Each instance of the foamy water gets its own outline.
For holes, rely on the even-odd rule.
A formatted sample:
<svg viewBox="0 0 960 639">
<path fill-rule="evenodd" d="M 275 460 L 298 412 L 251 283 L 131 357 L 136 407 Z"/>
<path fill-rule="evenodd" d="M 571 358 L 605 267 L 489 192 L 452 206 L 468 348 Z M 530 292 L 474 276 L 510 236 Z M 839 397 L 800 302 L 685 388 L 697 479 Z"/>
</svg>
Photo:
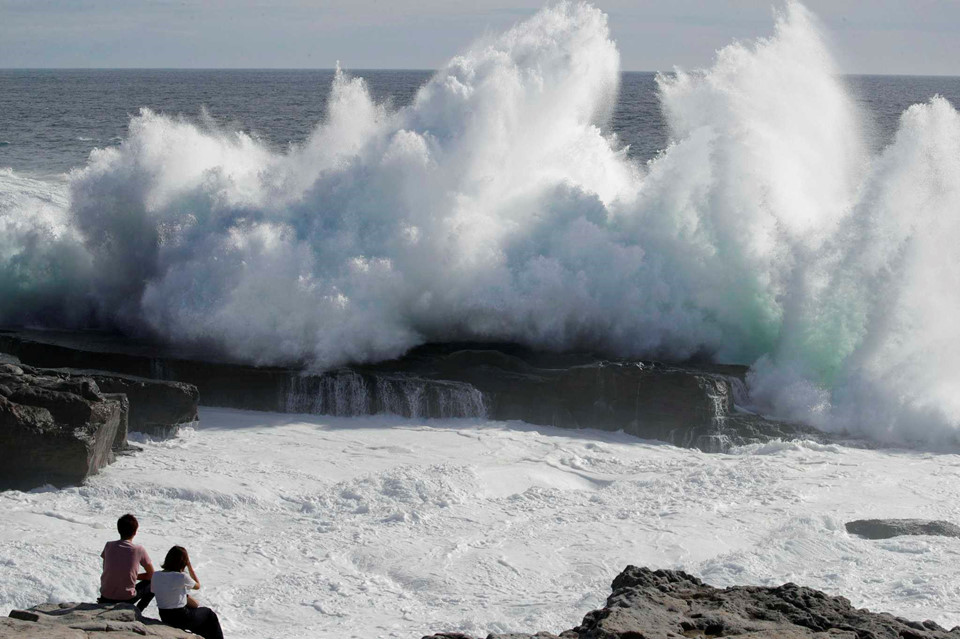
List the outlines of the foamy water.
<svg viewBox="0 0 960 639">
<path fill-rule="evenodd" d="M 6 171 L 0 175 L 0 320 L 69 326 L 112 325 L 133 332 L 152 332 L 179 344 L 211 344 L 242 360 L 258 363 L 306 362 L 315 367 L 393 357 L 423 342 L 463 339 L 514 341 L 549 349 L 592 348 L 614 355 L 679 358 L 706 353 L 721 361 L 754 364 L 750 383 L 755 403 L 766 411 L 832 430 L 850 430 L 885 441 L 955 445 L 960 414 L 958 223 L 960 196 L 960 119 L 953 105 L 940 97 L 907 109 L 893 142 L 876 153 L 863 131 L 863 117 L 845 88 L 816 20 L 800 3 L 788 2 L 771 36 L 722 48 L 710 69 L 661 77 L 658 89 L 672 144 L 645 166 L 635 163 L 607 128 L 619 81 L 619 56 L 604 14 L 588 4 L 559 4 L 467 48 L 420 89 L 410 105 L 397 110 L 373 100 L 364 82 L 339 72 L 333 83 L 326 116 L 305 142 L 280 151 L 244 133 L 146 111 L 133 118 L 122 143 L 95 151 L 64 185 L 43 183 Z"/>
<path fill-rule="evenodd" d="M 796 442 L 747 447 L 729 455 L 712 455 L 598 431 L 573 431 L 485 421 L 423 421 L 383 418 L 345 419 L 201 409 L 200 427 L 164 443 L 141 442 L 144 452 L 120 459 L 78 489 L 0 493 L 0 613 L 46 601 L 93 600 L 97 594 L 102 543 L 115 537 L 115 519 L 127 510 L 136 513 L 142 526 L 137 537 L 157 563 L 173 543 L 189 548 L 204 588 L 197 594 L 221 615 L 227 636 L 235 638 L 398 637 L 413 639 L 443 629 L 485 636 L 488 632 L 560 630 L 576 626 L 586 611 L 602 606 L 613 578 L 628 564 L 687 569 L 713 585 L 798 583 L 848 597 L 854 605 L 951 626 L 960 623 L 960 539 L 911 536 L 873 542 L 846 534 L 843 523 L 862 517 L 915 517 L 960 520 L 960 457 L 909 451 L 872 451 Z"/>
</svg>

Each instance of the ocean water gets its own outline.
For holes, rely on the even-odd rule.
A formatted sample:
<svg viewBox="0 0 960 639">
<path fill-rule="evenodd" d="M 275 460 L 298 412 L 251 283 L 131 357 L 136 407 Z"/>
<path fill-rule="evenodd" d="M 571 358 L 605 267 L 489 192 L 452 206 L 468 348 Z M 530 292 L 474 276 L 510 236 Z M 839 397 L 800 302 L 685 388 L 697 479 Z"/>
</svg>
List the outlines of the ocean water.
<svg viewBox="0 0 960 639">
<path fill-rule="evenodd" d="M 280 151 L 292 144 L 302 144 L 326 115 L 327 103 L 335 75 L 335 70 L 26 70 L 0 69 L 0 166 L 27 175 L 50 176 L 83 166 L 94 148 L 119 145 L 126 136 L 131 117 L 144 108 L 197 121 L 212 121 L 222 128 L 247 132 Z M 616 111 L 606 127 L 630 146 L 630 156 L 646 162 L 666 146 L 666 132 L 656 94 L 655 73 L 623 73 Z M 431 79 L 433 71 L 359 70 L 347 72 L 365 81 L 374 100 L 398 109 L 409 106 L 419 88 Z"/>
<path fill-rule="evenodd" d="M 143 108 L 196 121 L 210 120 L 225 129 L 248 132 L 277 150 L 305 142 L 318 123 L 324 120 L 335 70 L 0 69 L 0 166 L 28 176 L 52 176 L 85 166 L 92 149 L 118 145 L 125 139 L 131 119 Z M 843 79 L 871 125 L 871 142 L 878 148 L 892 140 L 900 115 L 910 106 L 941 94 L 955 105 L 960 101 L 960 77 L 900 76 L 847 76 Z M 645 164 L 668 146 L 668 128 L 661 111 L 655 72 L 622 72 L 614 113 L 603 127 L 629 146 L 629 157 Z M 375 102 L 388 104 L 395 108 L 409 107 L 420 87 L 429 81 L 434 72 L 425 70 L 349 70 L 350 75 L 364 79 Z"/>
</svg>

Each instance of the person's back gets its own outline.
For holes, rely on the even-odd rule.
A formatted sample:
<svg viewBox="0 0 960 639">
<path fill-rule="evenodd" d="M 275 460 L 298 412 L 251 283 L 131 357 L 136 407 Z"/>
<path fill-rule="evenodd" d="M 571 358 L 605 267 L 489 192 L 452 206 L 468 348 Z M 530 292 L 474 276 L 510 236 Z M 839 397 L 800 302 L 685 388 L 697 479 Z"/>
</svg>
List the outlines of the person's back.
<svg viewBox="0 0 960 639">
<path fill-rule="evenodd" d="M 101 554 L 103 561 L 103 572 L 101 576 L 101 596 L 105 598 L 120 600 L 130 599 L 136 596 L 136 584 L 140 566 L 146 564 L 150 564 L 150 560 L 143 546 L 133 544 L 131 540 L 122 539 L 120 540 L 107 542 Z"/>
<path fill-rule="evenodd" d="M 166 570 L 155 573 L 151 582 L 151 589 L 156 598 L 158 610 L 178 609 L 186 607 L 190 599 L 187 592 L 194 589 L 196 583 L 186 573 Z"/>
<path fill-rule="evenodd" d="M 128 514 L 118 519 L 118 531 L 122 539 L 115 541 L 107 542 L 101 554 L 103 561 L 103 569 L 101 577 L 101 595 L 97 602 L 104 603 L 134 603 L 142 612 L 153 598 L 149 586 L 149 582 L 154 570 L 149 556 L 143 547 L 132 542 L 138 528 L 138 522 L 134 516 Z M 144 573 L 139 572 L 140 567 L 144 567 Z"/>
<path fill-rule="evenodd" d="M 168 552 L 159 572 L 154 574 L 151 587 L 156 597 L 160 618 L 165 624 L 192 632 L 206 639 L 223 639 L 223 635 L 217 614 L 208 607 L 202 607 L 188 595 L 188 591 L 200 589 L 200 584 L 186 549 L 181 546 L 173 546 Z M 190 574 L 183 574 L 185 569 Z"/>
</svg>

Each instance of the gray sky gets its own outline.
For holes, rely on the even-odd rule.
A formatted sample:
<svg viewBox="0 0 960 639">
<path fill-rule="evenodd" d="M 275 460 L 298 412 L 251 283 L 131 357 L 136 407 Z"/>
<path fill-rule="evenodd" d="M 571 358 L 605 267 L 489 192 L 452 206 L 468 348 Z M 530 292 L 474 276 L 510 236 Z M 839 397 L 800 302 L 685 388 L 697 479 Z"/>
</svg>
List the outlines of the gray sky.
<svg viewBox="0 0 960 639">
<path fill-rule="evenodd" d="M 339 59 L 346 68 L 436 68 L 481 34 L 499 31 L 540 8 L 544 2 L 525 0 L 19 0 L 0 0 L 0 67 L 180 67 L 331 68 Z M 926 74 L 960 75 L 960 0 L 807 0 L 806 5 L 817 13 L 829 29 L 844 71 L 855 73 Z M 731 41 L 770 33 L 774 0 L 598 0 L 594 3 L 609 14 L 612 33 L 620 49 L 624 70 L 665 70 L 677 65 L 687 68 L 708 65 L 715 50 Z"/>
</svg>

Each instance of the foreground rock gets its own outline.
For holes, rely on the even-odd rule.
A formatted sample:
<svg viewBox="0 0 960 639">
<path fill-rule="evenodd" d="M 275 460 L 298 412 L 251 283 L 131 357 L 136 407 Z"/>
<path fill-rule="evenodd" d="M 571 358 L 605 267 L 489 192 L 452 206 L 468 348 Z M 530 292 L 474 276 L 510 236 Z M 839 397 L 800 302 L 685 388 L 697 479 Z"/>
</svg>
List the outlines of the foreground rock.
<svg viewBox="0 0 960 639">
<path fill-rule="evenodd" d="M 102 393 L 95 381 L 88 377 L 64 377 L 40 374 L 35 370 L 10 363 L 0 364 L 0 450 L 4 451 L 4 459 L 0 466 L 0 489 L 28 489 L 49 483 L 58 486 L 77 484 L 112 461 L 114 453 L 126 445 L 128 403 L 125 396 Z"/>
<path fill-rule="evenodd" d="M 937 520 L 903 519 L 872 519 L 870 520 L 858 520 L 846 523 L 845 526 L 848 533 L 860 536 L 869 539 L 886 539 L 898 536 L 909 535 L 922 535 L 956 537 L 960 537 L 960 526 L 949 522 Z"/>
<path fill-rule="evenodd" d="M 42 604 L 27 611 L 13 610 L 8 618 L 0 618 L 0 639 L 134 639 L 146 636 L 167 639 L 196 639 L 195 635 L 165 625 L 158 620 L 146 618 L 131 604 L 115 604 L 103 605 L 87 603 Z"/>
<path fill-rule="evenodd" d="M 853 607 L 844 597 L 831 597 L 819 591 L 791 584 L 775 587 L 735 587 L 719 589 L 704 584 L 698 579 L 680 571 L 658 570 L 628 566 L 612 583 L 612 592 L 604 608 L 588 613 L 578 627 L 557 634 L 489 634 L 488 639 L 642 639 L 733 637 L 745 639 L 798 639 L 803 638 L 834 639 L 917 639 L 960 638 L 960 627 L 948 631 L 931 621 L 917 622 Z M 472 639 L 465 635 L 440 633 L 423 639 Z"/>
<path fill-rule="evenodd" d="M 468 417 L 515 420 L 556 427 L 622 430 L 636 436 L 714 452 L 736 445 L 799 437 L 821 439 L 825 435 L 807 427 L 770 420 L 736 409 L 737 394 L 743 395 L 744 367 L 700 365 L 666 365 L 652 362 L 604 360 L 589 354 L 562 354 L 538 352 L 513 345 L 439 344 L 421 347 L 394 361 L 345 367 L 315 374 L 287 368 L 256 367 L 230 363 L 217 355 L 177 352 L 160 345 L 92 332 L 74 333 L 18 330 L 0 332 L 0 351 L 10 352 L 32 366 L 107 370 L 145 378 L 182 381 L 197 386 L 204 405 L 257 410 L 345 416 L 388 414 L 422 418 L 449 418 Z"/>
</svg>

